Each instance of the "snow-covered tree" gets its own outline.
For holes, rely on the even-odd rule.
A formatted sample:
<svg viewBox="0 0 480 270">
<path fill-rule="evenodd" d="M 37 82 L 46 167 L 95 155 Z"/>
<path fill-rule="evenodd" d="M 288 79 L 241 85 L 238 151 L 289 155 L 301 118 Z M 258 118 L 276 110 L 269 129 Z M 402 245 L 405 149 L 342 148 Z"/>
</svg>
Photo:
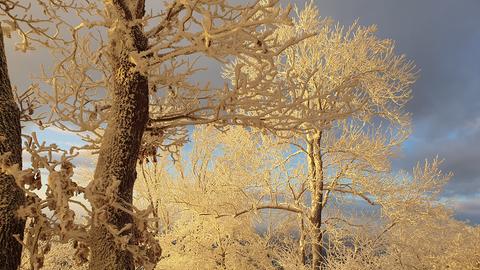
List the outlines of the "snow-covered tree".
<svg viewBox="0 0 480 270">
<path fill-rule="evenodd" d="M 308 177 L 301 182 L 292 184 L 290 195 L 282 194 L 283 201 L 287 198 L 301 207 L 310 209 L 299 219 L 301 224 L 308 224 L 313 269 L 320 269 L 322 265 L 323 226 L 326 221 L 323 211 L 335 194 L 358 197 L 370 204 L 375 204 L 370 185 L 376 174 L 388 171 L 390 160 L 395 155 L 397 147 L 408 137 L 410 124 L 409 115 L 403 109 L 410 96 L 410 88 L 415 80 L 414 65 L 401 56 L 395 54 L 393 41 L 379 38 L 375 36 L 376 26 L 365 27 L 354 24 L 348 28 L 320 19 L 317 8 L 311 3 L 306 5 L 304 10 L 297 12 L 297 18 L 292 26 L 282 26 L 277 31 L 277 35 L 280 40 L 287 40 L 306 33 L 314 33 L 313 36 L 285 49 L 275 60 L 278 74 L 272 87 L 278 87 L 290 97 L 299 100 L 299 106 L 287 108 L 283 111 L 284 115 L 303 115 L 303 110 L 313 114 L 321 113 L 322 118 L 316 126 L 309 126 L 306 122 L 303 127 L 307 130 L 304 135 L 298 136 L 290 143 L 299 150 L 291 153 L 289 159 L 300 155 L 306 157 L 308 168 Z M 227 76 L 232 74 L 231 70 L 226 71 Z M 255 74 L 254 70 L 250 69 L 250 74 Z M 303 106 L 307 109 L 295 110 Z M 302 236 L 301 245 L 305 242 Z"/>
<path fill-rule="evenodd" d="M 252 206 L 253 191 L 262 185 L 266 171 L 265 162 L 270 158 L 276 158 L 277 149 L 264 146 L 259 152 L 257 142 L 250 137 L 248 132 L 242 128 L 234 128 L 225 134 L 211 126 L 207 128 L 196 128 L 192 136 L 193 149 L 174 164 L 168 156 L 140 165 L 140 174 L 136 186 L 135 205 L 151 205 L 155 210 L 151 215 L 156 222 L 152 222 L 158 230 L 157 238 L 165 249 L 157 269 L 182 269 L 186 268 L 213 269 L 274 269 L 272 254 L 268 239 L 259 234 L 255 225 L 257 218 L 253 215 L 234 215 L 233 209 L 241 210 Z"/>
<path fill-rule="evenodd" d="M 214 123 L 219 128 L 230 125 L 260 126 L 274 132 L 281 131 L 304 132 L 306 123 L 315 126 L 319 117 L 304 117 L 306 113 L 293 117 L 284 117 L 281 110 L 297 105 L 298 99 L 293 99 L 269 86 L 277 75 L 274 59 L 291 45 L 309 36 L 308 34 L 280 40 L 275 35 L 277 27 L 290 23 L 289 8 L 282 9 L 276 1 L 254 1 L 237 5 L 228 1 L 170 1 L 146 5 L 145 0 L 84 1 L 61 1 L 39 0 L 24 8 L 27 15 L 15 17 L 21 19 L 30 18 L 28 12 L 37 9 L 42 13 L 35 22 L 46 27 L 20 32 L 23 39 L 17 47 L 25 51 L 39 45 L 51 49 L 54 62 L 54 70 L 47 70 L 41 75 L 42 83 L 35 87 L 38 101 L 50 108 L 51 114 L 37 123 L 43 128 L 54 126 L 81 135 L 87 145 L 71 147 L 70 151 L 61 150 L 54 144 L 49 146 L 37 141 L 35 134 L 27 141 L 26 150 L 32 157 L 33 171 L 8 169 L 8 173 L 16 176 L 21 186 L 31 174 L 44 167 L 49 173 L 47 197 L 43 198 L 31 193 L 33 204 L 25 208 L 22 214 L 35 217 L 29 232 L 35 239 L 58 235 L 63 239 L 74 238 L 90 249 L 90 267 L 94 269 L 132 269 L 135 263 L 149 267 L 154 264 L 161 252 L 141 222 L 144 213 L 132 208 L 133 187 L 136 177 L 136 162 L 147 156 L 155 155 L 158 148 L 175 153 L 185 142 L 188 125 Z M 226 63 L 232 57 L 241 59 L 257 72 L 255 77 L 249 76 L 242 70 L 243 62 L 233 67 L 235 83 L 218 86 L 194 77 L 206 66 L 201 63 L 205 59 Z M 98 159 L 93 179 L 85 189 L 72 181 L 73 172 L 72 161 L 80 148 L 97 151 Z M 69 207 L 70 203 L 83 204 L 71 198 L 78 193 L 84 194 L 92 207 L 92 212 L 85 206 L 91 217 L 87 224 L 75 224 L 75 213 Z M 42 255 L 35 243 L 31 243 L 32 248 L 32 265 L 40 268 Z M 43 211 L 47 207 L 59 217 L 60 226 L 53 224 Z"/>
</svg>

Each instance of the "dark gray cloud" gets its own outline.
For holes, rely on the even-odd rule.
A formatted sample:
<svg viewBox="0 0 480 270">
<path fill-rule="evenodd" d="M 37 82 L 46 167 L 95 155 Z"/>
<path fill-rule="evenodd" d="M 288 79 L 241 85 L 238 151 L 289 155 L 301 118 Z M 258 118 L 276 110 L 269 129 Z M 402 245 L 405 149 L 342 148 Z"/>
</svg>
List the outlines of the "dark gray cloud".
<svg viewBox="0 0 480 270">
<path fill-rule="evenodd" d="M 377 24 L 380 36 L 395 39 L 398 53 L 405 53 L 410 59 L 414 60 L 420 70 L 420 77 L 414 88 L 414 97 L 409 106 L 409 110 L 413 113 L 416 134 L 421 133 L 434 137 L 441 137 L 444 133 L 462 126 L 472 117 L 480 115 L 480 104 L 475 101 L 479 98 L 480 82 L 478 76 L 480 72 L 480 17 L 478 13 L 480 9 L 480 1 L 474 0 L 421 0 L 316 0 L 322 15 L 332 17 L 344 24 L 349 24 L 357 18 L 362 25 Z"/>
<path fill-rule="evenodd" d="M 480 157 L 478 142 L 480 141 L 480 129 L 475 130 L 472 134 L 465 130 L 460 135 L 456 133 L 450 133 L 438 138 L 431 138 L 427 136 L 419 136 L 413 135 L 411 139 L 405 143 L 403 156 L 397 161 L 394 164 L 397 169 L 402 168 L 412 168 L 418 161 L 422 162 L 426 158 L 431 159 L 438 155 L 439 159 L 445 159 L 442 168 L 444 172 L 453 172 L 454 176 L 451 181 L 446 187 L 444 193 L 445 196 L 475 196 L 480 194 L 480 166 L 477 164 Z"/>
<path fill-rule="evenodd" d="M 480 211 L 477 209 L 480 209 L 480 200 L 471 200 L 467 201 L 461 201 L 454 203 L 454 207 L 457 211 L 457 214 L 455 216 L 459 219 L 469 221 L 469 223 L 476 224 L 480 224 Z"/>
</svg>

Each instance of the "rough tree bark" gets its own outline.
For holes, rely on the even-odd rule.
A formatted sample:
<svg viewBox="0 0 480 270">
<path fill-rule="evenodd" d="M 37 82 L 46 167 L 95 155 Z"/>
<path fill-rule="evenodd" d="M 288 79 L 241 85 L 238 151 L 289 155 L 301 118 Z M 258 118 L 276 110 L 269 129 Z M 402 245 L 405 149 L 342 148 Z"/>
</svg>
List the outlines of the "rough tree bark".
<svg viewBox="0 0 480 270">
<path fill-rule="evenodd" d="M 110 40 L 111 50 L 111 64 L 114 75 L 114 83 L 110 90 L 112 99 L 109 119 L 102 141 L 93 180 L 89 187 L 89 191 L 115 197 L 115 202 L 130 210 L 132 201 L 134 183 L 136 179 L 136 165 L 142 138 L 148 119 L 148 107 L 149 103 L 148 90 L 148 81 L 146 77 L 132 69 L 133 65 L 128 59 L 130 51 L 144 51 L 147 47 L 147 40 L 139 26 L 128 26 L 128 22 L 144 15 L 133 9 L 130 4 L 137 1 L 127 1 L 115 0 L 112 4 L 127 29 L 125 33 L 113 33 Z M 91 256 L 89 268 L 97 270 L 124 269 L 132 270 L 135 268 L 132 254 L 116 245 L 111 234 L 104 225 L 94 222 L 89 234 Z M 133 222 L 133 217 L 124 211 L 108 205 L 104 198 L 97 198 L 93 203 L 93 208 L 102 211 L 102 215 L 108 223 L 120 229 L 126 225 Z M 124 231 L 121 235 L 135 235 L 134 228 Z M 116 188 L 111 188 L 117 180 L 120 185 Z M 118 37 L 125 37 L 125 40 L 118 40 Z M 136 240 L 132 236 L 131 244 Z"/>
<path fill-rule="evenodd" d="M 5 174 L 0 173 L 0 269 L 10 270 L 17 269 L 21 261 L 22 245 L 13 237 L 16 235 L 23 239 L 25 220 L 17 217 L 16 210 L 24 203 L 25 195 L 23 191 L 17 186 L 13 177 Z M 3 40 L 3 33 L 0 26 L 0 155 L 9 152 L 8 165 L 18 164 L 21 169 L 22 163 L 22 157 L 20 116 L 20 112 L 15 102 L 8 73 L 5 51 Z"/>
<path fill-rule="evenodd" d="M 322 132 L 317 132 L 307 137 L 308 149 L 308 160 L 309 176 L 312 182 L 311 214 L 310 218 L 313 225 L 312 254 L 312 270 L 319 270 L 323 268 L 324 258 L 322 254 L 323 244 L 323 235 L 321 229 L 322 222 L 323 198 L 323 187 L 324 183 L 323 166 L 321 147 Z"/>
</svg>

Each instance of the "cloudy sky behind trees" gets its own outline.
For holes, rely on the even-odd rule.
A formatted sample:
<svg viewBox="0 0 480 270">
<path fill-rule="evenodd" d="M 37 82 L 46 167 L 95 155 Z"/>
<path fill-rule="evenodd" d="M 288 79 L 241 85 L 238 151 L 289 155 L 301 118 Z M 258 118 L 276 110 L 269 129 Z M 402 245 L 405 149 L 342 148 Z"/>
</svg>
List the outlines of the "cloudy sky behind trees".
<svg viewBox="0 0 480 270">
<path fill-rule="evenodd" d="M 418 161 L 433 157 L 437 154 L 446 161 L 443 166 L 444 171 L 453 171 L 455 175 L 444 194 L 445 199 L 449 199 L 455 204 L 458 218 L 470 220 L 474 223 L 480 223 L 480 187 L 480 18 L 480 0 L 315 0 L 322 16 L 328 16 L 344 25 L 348 25 L 358 18 L 361 25 L 377 24 L 380 37 L 390 38 L 396 41 L 398 52 L 406 54 L 408 58 L 414 60 L 420 71 L 420 77 L 413 89 L 413 99 L 410 103 L 408 109 L 413 115 L 413 133 L 405 145 L 402 157 L 393 163 L 396 169 L 402 168 L 409 169 Z M 13 83 L 23 89 L 32 81 L 25 74 L 38 72 L 40 63 L 48 65 L 50 57 L 44 51 L 23 55 L 13 51 L 13 41 L 6 40 L 10 73 Z M 49 131 L 47 138 L 58 143 L 78 142 L 77 138 L 64 137 L 66 134 Z M 306 1 L 291 1 L 301 7 Z"/>
<path fill-rule="evenodd" d="M 396 168 L 410 168 L 418 161 L 433 157 L 437 154 L 445 160 L 443 167 L 444 171 L 453 171 L 455 175 L 445 191 L 445 197 L 452 200 L 456 205 L 458 218 L 470 220 L 475 223 L 480 223 L 480 157 L 480 1 L 476 0 L 317 0 L 321 15 L 331 17 L 343 24 L 348 25 L 358 18 L 361 25 L 377 24 L 380 37 L 390 38 L 396 41 L 398 52 L 405 54 L 415 62 L 420 71 L 418 80 L 413 89 L 413 99 L 407 108 L 413 115 L 413 133 L 405 145 L 402 157 L 394 163 Z"/>
</svg>

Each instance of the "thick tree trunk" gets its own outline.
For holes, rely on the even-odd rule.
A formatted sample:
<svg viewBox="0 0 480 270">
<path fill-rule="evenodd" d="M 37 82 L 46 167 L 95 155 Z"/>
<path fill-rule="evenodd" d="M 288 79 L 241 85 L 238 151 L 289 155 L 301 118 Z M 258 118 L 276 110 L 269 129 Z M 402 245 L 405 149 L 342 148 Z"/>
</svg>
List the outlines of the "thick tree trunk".
<svg viewBox="0 0 480 270">
<path fill-rule="evenodd" d="M 112 54 L 111 58 L 114 76 L 114 82 L 111 91 L 112 98 L 109 121 L 102 141 L 93 181 L 87 189 L 92 192 L 105 195 L 113 199 L 116 204 L 131 210 L 134 183 L 136 179 L 136 165 L 142 138 L 148 119 L 148 82 L 146 77 L 133 70 L 133 65 L 128 59 L 129 50 L 139 52 L 145 50 L 147 46 L 147 41 L 139 27 L 134 25 L 125 33 L 114 33 L 116 37 L 124 35 L 125 40 L 111 40 Z M 126 225 L 133 222 L 132 216 L 126 212 L 112 206 L 106 198 L 97 197 L 93 202 L 94 211 L 102 211 L 100 217 L 94 218 L 94 224 L 90 231 L 89 237 L 91 254 L 89 268 L 96 270 L 126 269 L 131 270 L 135 268 L 132 254 L 117 245 L 114 241 L 114 237 L 99 220 L 103 219 L 118 229 L 122 229 Z M 135 244 L 135 227 L 124 231 L 121 235 L 127 235 L 131 236 L 129 243 Z M 132 16 L 124 5 L 118 8 L 123 9 L 125 20 L 131 20 Z M 118 187 L 114 187 L 115 183 L 118 183 Z"/>
<path fill-rule="evenodd" d="M 136 74 L 130 78 L 125 78 L 124 85 L 115 85 L 110 119 L 103 138 L 98 160 L 91 188 L 94 192 L 108 196 L 116 196 L 115 202 L 129 209 L 132 201 L 134 183 L 136 178 L 136 165 L 141 141 L 148 118 L 148 88 L 147 79 L 139 74 Z M 116 246 L 111 235 L 103 225 L 98 224 L 92 228 L 90 233 L 91 249 L 91 257 L 90 268 L 95 270 L 106 269 L 134 269 L 132 255 Z M 99 199 L 94 202 L 94 208 L 105 210 L 107 222 L 120 229 L 133 221 L 130 215 L 123 211 L 107 205 L 106 200 Z M 129 65 L 119 66 L 117 71 L 127 73 Z M 117 188 L 109 189 L 109 187 L 113 187 L 115 181 L 120 181 Z M 123 234 L 133 234 L 132 230 L 126 230 Z M 117 194 L 105 194 L 107 189 Z"/>
<path fill-rule="evenodd" d="M 323 186 L 324 182 L 323 169 L 323 165 L 321 149 L 321 143 L 322 135 L 320 131 L 307 138 L 308 142 L 309 160 L 309 175 L 312 180 L 312 192 L 311 205 L 312 209 L 310 218 L 313 225 L 312 250 L 312 269 L 317 270 L 322 269 L 324 262 L 324 258 L 322 254 L 323 246 L 323 237 L 321 229 L 322 221 L 323 199 Z"/>
<path fill-rule="evenodd" d="M 21 261 L 22 245 L 13 237 L 16 235 L 23 239 L 25 220 L 18 218 L 15 211 L 24 203 L 25 195 L 23 191 L 17 186 L 13 177 L 0 173 L 0 269 L 11 270 L 17 269 Z M 15 102 L 9 78 L 8 73 L 5 51 L 3 40 L 3 34 L 0 26 L 0 155 L 10 151 L 9 165 L 18 164 L 21 169 L 22 163 L 21 133 L 20 118 L 20 112 Z"/>
</svg>

